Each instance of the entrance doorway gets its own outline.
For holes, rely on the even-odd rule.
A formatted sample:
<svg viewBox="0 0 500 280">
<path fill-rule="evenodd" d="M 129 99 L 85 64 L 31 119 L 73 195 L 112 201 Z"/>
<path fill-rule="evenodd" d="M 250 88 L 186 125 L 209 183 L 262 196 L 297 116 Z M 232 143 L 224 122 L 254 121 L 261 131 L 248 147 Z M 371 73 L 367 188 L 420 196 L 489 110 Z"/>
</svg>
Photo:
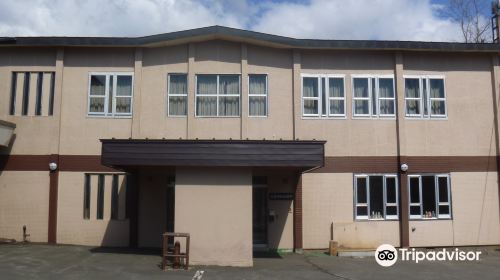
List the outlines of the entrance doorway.
<svg viewBox="0 0 500 280">
<path fill-rule="evenodd" d="M 252 181 L 253 181 L 252 185 L 253 193 L 252 191 L 253 209 L 253 243 L 254 247 L 267 247 L 268 240 L 267 237 L 267 211 L 267 178 L 262 176 L 255 176 Z"/>
</svg>

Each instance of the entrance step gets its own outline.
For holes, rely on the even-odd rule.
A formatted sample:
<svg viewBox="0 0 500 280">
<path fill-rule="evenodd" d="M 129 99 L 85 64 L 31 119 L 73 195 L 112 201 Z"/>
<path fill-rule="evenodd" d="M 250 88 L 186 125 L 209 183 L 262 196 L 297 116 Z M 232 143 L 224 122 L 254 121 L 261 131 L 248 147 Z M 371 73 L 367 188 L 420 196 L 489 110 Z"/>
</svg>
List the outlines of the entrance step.
<svg viewBox="0 0 500 280">
<path fill-rule="evenodd" d="M 352 249 L 342 248 L 338 248 L 337 252 L 339 257 L 373 257 L 375 254 L 375 249 L 371 248 Z"/>
</svg>

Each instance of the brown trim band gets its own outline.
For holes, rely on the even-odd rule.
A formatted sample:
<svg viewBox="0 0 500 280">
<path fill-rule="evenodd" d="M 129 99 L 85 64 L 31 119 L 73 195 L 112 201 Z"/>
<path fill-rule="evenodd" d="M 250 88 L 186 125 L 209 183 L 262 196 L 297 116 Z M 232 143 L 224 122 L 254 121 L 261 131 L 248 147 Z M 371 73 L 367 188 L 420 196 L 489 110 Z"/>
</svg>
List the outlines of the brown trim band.
<svg viewBox="0 0 500 280">
<path fill-rule="evenodd" d="M 52 160 L 53 156 L 58 156 L 58 171 L 71 172 L 113 172 L 117 170 L 101 165 L 101 156 L 89 155 L 0 155 L 0 170 L 11 171 L 49 171 L 49 163 L 54 161 Z"/>
<path fill-rule="evenodd" d="M 474 172 L 497 171 L 497 156 L 401 156 L 401 161 L 409 165 L 408 173 L 424 172 Z M 358 157 L 325 157 L 325 165 L 313 171 L 313 173 L 347 173 L 351 172 L 398 173 L 398 158 L 395 156 L 360 156 Z M 48 171 L 48 165 L 51 161 L 51 155 L 0 155 L 0 170 L 13 171 Z M 59 155 L 59 171 L 66 172 L 115 172 L 117 170 L 101 165 L 101 156 L 97 155 Z"/>
<path fill-rule="evenodd" d="M 401 156 L 401 162 L 409 165 L 408 173 L 445 172 L 474 172 L 497 171 L 497 156 Z M 363 156 L 361 157 L 326 157 L 324 166 L 313 171 L 313 173 L 348 173 L 352 172 L 393 173 L 399 172 L 398 157 L 394 156 Z"/>
</svg>

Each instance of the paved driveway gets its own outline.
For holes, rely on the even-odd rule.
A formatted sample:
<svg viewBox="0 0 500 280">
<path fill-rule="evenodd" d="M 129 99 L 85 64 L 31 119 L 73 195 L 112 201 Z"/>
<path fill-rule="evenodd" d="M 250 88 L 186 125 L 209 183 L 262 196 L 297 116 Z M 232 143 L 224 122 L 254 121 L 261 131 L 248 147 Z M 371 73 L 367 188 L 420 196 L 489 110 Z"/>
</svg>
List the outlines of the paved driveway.
<svg viewBox="0 0 500 280">
<path fill-rule="evenodd" d="M 197 270 L 204 270 L 202 280 L 209 279 L 385 279 L 500 279 L 500 249 L 493 249 L 483 250 L 480 261 L 463 263 L 457 262 L 423 262 L 418 264 L 405 262 L 399 262 L 389 268 L 380 267 L 373 258 L 345 258 L 331 257 L 321 253 L 287 254 L 279 256 L 258 258 L 254 259 L 254 268 L 206 267 L 194 267 L 187 271 L 180 270 L 163 272 L 159 269 L 160 259 L 155 252 L 147 251 L 135 251 L 124 249 L 118 250 L 73 246 L 23 245 L 0 245 L 0 279 L 192 279 Z"/>
</svg>

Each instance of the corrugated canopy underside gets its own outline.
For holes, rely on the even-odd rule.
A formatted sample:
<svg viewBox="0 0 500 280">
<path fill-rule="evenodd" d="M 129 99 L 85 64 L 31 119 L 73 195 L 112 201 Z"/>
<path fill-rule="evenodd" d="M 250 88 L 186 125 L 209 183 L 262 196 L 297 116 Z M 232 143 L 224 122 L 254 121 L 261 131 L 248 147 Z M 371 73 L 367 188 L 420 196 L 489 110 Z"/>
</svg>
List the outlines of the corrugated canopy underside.
<svg viewBox="0 0 500 280">
<path fill-rule="evenodd" d="M 102 164 L 109 167 L 125 169 L 131 167 L 172 166 L 213 166 L 236 167 L 293 167 L 310 168 L 322 166 L 324 162 L 324 141 L 268 141 L 246 140 L 144 140 L 122 139 L 101 139 L 102 145 Z"/>
</svg>

